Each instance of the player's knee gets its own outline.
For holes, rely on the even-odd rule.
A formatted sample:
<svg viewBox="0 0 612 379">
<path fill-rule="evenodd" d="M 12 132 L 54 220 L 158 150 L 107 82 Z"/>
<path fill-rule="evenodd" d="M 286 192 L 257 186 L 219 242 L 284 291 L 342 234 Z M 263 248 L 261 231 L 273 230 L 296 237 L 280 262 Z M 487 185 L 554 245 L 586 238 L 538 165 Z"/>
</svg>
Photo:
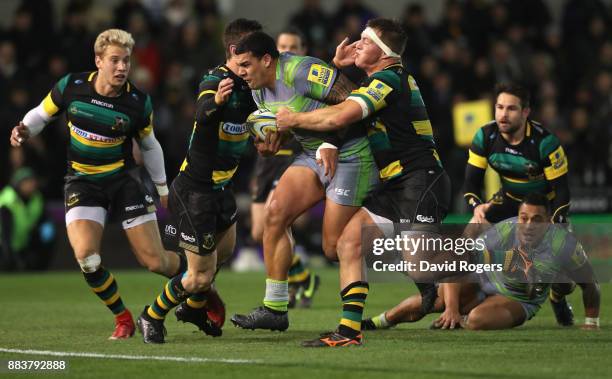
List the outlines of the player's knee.
<svg viewBox="0 0 612 379">
<path fill-rule="evenodd" d="M 77 258 L 77 261 L 81 269 L 84 273 L 92 273 L 96 271 L 100 268 L 101 264 L 101 256 L 96 253 L 92 253 L 88 255 L 81 258 Z"/>
<path fill-rule="evenodd" d="M 323 240 L 322 246 L 325 256 L 329 259 L 333 261 L 338 261 L 338 240 L 336 239 L 332 240 L 326 239 Z"/>
<path fill-rule="evenodd" d="M 284 231 L 288 226 L 288 215 L 285 209 L 279 207 L 275 201 L 273 201 L 265 207 L 265 225 L 264 227 L 268 230 L 279 230 Z"/>
<path fill-rule="evenodd" d="M 140 249 L 136 256 L 141 257 L 139 260 L 142 266 L 151 272 L 164 275 L 166 270 L 166 265 L 161 256 L 159 252 L 152 249 Z"/>
<path fill-rule="evenodd" d="M 466 321 L 465 328 L 471 330 L 485 330 L 488 328 L 488 324 L 487 315 L 482 312 L 478 310 L 472 310 L 469 314 Z"/>
</svg>

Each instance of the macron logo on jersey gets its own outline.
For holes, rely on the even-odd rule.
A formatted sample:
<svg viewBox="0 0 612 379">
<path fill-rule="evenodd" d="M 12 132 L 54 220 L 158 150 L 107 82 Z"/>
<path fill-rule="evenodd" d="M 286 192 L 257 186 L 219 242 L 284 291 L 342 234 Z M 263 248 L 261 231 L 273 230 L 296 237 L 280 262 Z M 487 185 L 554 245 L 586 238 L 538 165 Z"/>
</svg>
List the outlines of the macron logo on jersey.
<svg viewBox="0 0 612 379">
<path fill-rule="evenodd" d="M 91 99 L 91 103 L 97 105 L 113 109 L 114 108 L 113 104 L 108 103 L 94 99 Z"/>
</svg>

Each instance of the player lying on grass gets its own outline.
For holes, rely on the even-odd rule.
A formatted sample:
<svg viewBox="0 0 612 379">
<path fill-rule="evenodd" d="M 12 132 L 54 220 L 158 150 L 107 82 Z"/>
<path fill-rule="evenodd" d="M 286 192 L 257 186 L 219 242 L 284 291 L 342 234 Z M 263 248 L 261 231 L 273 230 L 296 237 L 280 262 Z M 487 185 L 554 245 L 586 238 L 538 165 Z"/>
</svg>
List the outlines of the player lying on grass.
<svg viewBox="0 0 612 379">
<path fill-rule="evenodd" d="M 550 222 L 550 210 L 548 201 L 543 194 L 533 193 L 526 196 L 519 207 L 518 216 L 498 223 L 484 234 L 486 249 L 478 254 L 478 258 L 484 262 L 499 263 L 504 267 L 503 271 L 489 271 L 474 277 L 462 283 L 446 283 L 439 286 L 440 295 L 433 310 L 443 313 L 433 324 L 434 328 L 451 329 L 459 327 L 474 330 L 508 329 L 521 325 L 534 316 L 548 297 L 550 282 L 562 274 L 582 286 L 585 312 L 584 329 L 597 329 L 599 325 L 600 291 L 591 266 L 581 245 L 574 236 L 563 227 Z M 416 322 L 425 316 L 420 310 L 420 296 L 412 296 L 390 310 L 378 316 L 363 321 L 363 329 L 385 329 L 403 322 Z"/>
<path fill-rule="evenodd" d="M 65 218 L 70 244 L 87 283 L 115 316 L 116 328 L 110 339 L 121 339 L 131 337 L 135 329 L 134 322 L 119 293 L 116 279 L 101 263 L 101 238 L 107 219 L 121 222 L 134 253 L 140 264 L 152 271 L 171 278 L 182 271 L 181 259 L 177 254 L 164 251 L 158 229 L 153 198 L 147 192 L 132 170 L 135 166 L 132 156 L 132 137 L 139 143 L 146 169 L 156 185 L 162 205 L 166 207 L 168 194 L 162 149 L 153 132 L 153 116 L 151 98 L 133 86 L 128 79 L 131 55 L 134 41 L 131 35 L 123 30 L 109 29 L 99 34 L 94 45 L 96 71 L 68 74 L 57 83 L 39 106 L 29 111 L 11 134 L 11 144 L 16 147 L 40 133 L 46 125 L 61 113 L 65 113 L 70 136 L 68 151 L 68 165 L 65 189 Z"/>
<path fill-rule="evenodd" d="M 436 232 L 446 214 L 450 198 L 450 181 L 439 160 L 435 147 L 432 127 L 416 81 L 401 64 L 400 56 L 405 45 L 406 37 L 400 25 L 390 19 L 379 19 L 369 20 L 358 42 L 340 49 L 333 63 L 343 67 L 354 64 L 368 75 L 359 88 L 353 91 L 347 99 L 340 104 L 306 113 L 294 113 L 285 108 L 277 113 L 277 125 L 282 129 L 319 131 L 350 130 L 363 121 L 368 130 L 368 137 L 380 175 L 381 183 L 364 202 L 345 227 L 338 243 L 338 255 L 340 263 L 340 294 L 343 305 L 342 317 L 337 330 L 310 341 L 304 341 L 303 346 L 313 347 L 361 345 L 362 341 L 361 328 L 361 318 L 369 288 L 364 270 L 361 242 L 363 225 L 376 224 L 382 229 L 382 224 L 401 223 L 411 223 L 411 231 Z M 417 283 L 418 288 L 426 300 L 423 304 L 424 314 L 430 310 L 436 297 L 436 289 L 432 283 Z"/>
</svg>

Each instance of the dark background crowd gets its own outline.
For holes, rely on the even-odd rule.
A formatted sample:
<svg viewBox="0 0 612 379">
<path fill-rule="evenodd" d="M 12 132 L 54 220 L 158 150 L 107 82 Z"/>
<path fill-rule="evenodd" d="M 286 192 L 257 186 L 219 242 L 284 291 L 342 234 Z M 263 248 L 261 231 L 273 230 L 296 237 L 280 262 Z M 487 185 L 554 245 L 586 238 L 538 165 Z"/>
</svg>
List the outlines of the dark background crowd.
<svg viewBox="0 0 612 379">
<path fill-rule="evenodd" d="M 571 188 L 580 193 L 604 189 L 612 184 L 610 129 L 612 125 L 612 32 L 610 4 L 599 0 L 565 0 L 559 22 L 554 22 L 547 2 L 539 0 L 486 1 L 480 0 L 445 0 L 440 19 L 429 20 L 421 3 L 406 2 L 403 13 L 395 15 L 404 25 L 409 39 L 402 60 L 418 81 L 435 130 L 439 153 L 452 177 L 455 199 L 459 199 L 467 150 L 454 145 L 452 115 L 453 105 L 459 102 L 490 97 L 495 82 L 513 80 L 523 82 L 532 92 L 532 118 L 541 122 L 559 137 L 569 156 Z M 129 31 L 137 42 L 133 52 L 131 79 L 139 88 L 153 96 L 156 134 L 163 147 L 169 181 L 175 176 L 184 157 L 193 122 L 195 94 L 199 80 L 206 70 L 224 61 L 221 33 L 226 22 L 215 0 L 171 0 L 159 2 L 124 0 L 115 3 L 111 19 L 104 26 L 94 22 L 97 1 L 91 0 L 74 0 L 63 2 L 63 10 L 49 0 L 23 0 L 6 27 L 0 29 L 0 139 L 4 146 L 0 151 L 0 189 L 8 183 L 17 167 L 30 166 L 37 172 L 46 198 L 61 200 L 68 128 L 58 119 L 24 149 L 11 149 L 8 143 L 10 132 L 27 111 L 39 103 L 57 80 L 67 73 L 93 70 L 93 41 L 103 27 L 118 27 Z M 357 40 L 366 21 L 380 14 L 358 0 L 339 1 L 336 11 L 326 12 L 318 0 L 304 0 L 300 9 L 283 23 L 299 28 L 306 37 L 309 54 L 329 61 L 338 42 L 347 36 Z M 236 191 L 247 193 L 252 159 L 247 159 L 236 179 Z M 455 212 L 462 209 L 461 201 L 455 201 Z"/>
</svg>

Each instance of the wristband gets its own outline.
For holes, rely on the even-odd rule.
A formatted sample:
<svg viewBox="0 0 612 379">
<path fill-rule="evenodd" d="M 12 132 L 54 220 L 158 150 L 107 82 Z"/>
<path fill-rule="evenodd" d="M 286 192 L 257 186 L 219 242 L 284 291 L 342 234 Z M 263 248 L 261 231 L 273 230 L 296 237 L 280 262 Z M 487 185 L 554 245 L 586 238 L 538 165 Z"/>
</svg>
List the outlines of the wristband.
<svg viewBox="0 0 612 379">
<path fill-rule="evenodd" d="M 164 183 L 165 184 L 155 184 L 156 189 L 159 196 L 167 196 L 169 192 L 168 186 Z"/>
<path fill-rule="evenodd" d="M 600 327 L 600 322 L 599 317 L 593 317 L 595 318 L 589 317 L 585 317 L 585 325 L 594 326 Z"/>
<path fill-rule="evenodd" d="M 317 160 L 321 159 L 320 149 L 336 149 L 337 151 L 337 147 L 330 143 L 324 142 L 317 148 L 315 157 Z"/>
</svg>

